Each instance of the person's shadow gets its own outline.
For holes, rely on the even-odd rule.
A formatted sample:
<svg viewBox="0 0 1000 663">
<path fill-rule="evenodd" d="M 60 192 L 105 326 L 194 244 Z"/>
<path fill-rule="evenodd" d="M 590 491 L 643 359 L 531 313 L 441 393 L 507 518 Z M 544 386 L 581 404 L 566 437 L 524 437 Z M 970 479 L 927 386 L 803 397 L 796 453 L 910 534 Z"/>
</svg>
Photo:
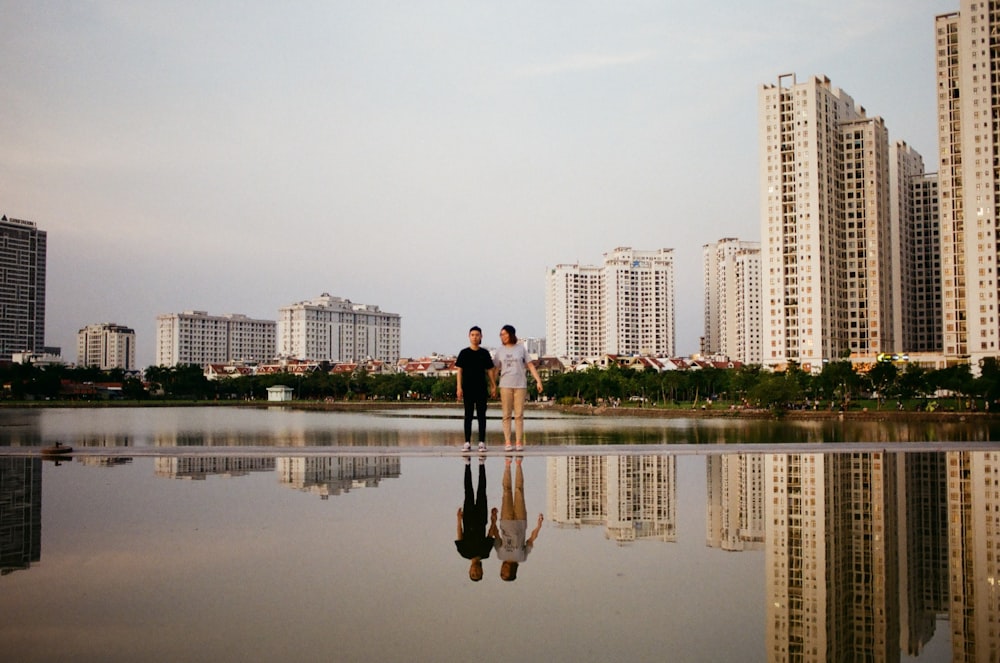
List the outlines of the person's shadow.
<svg viewBox="0 0 1000 663">
<path fill-rule="evenodd" d="M 464 473 L 464 497 L 463 506 L 457 510 L 457 538 L 455 542 L 457 550 L 462 557 L 470 560 L 469 576 L 472 581 L 480 581 L 483 576 L 482 560 L 489 557 L 493 549 L 497 531 L 496 518 L 496 509 L 490 514 L 487 499 L 487 484 L 484 459 L 480 458 L 478 468 L 478 486 L 474 493 L 470 458 L 465 460 Z M 487 532 L 487 516 L 491 514 L 489 531 Z"/>
<path fill-rule="evenodd" d="M 530 552 L 543 524 L 543 516 L 540 512 L 537 518 L 537 523 L 531 534 L 527 536 L 527 514 L 524 495 L 524 483 L 521 457 L 514 458 L 515 469 L 513 481 L 511 475 L 511 459 L 506 457 L 502 482 L 503 493 L 498 531 L 493 534 L 495 538 L 494 546 L 497 551 L 497 556 L 501 561 L 500 578 L 505 581 L 512 581 L 516 579 L 520 563 L 525 561 Z M 497 510 L 493 508 L 493 518 L 495 519 Z"/>
</svg>

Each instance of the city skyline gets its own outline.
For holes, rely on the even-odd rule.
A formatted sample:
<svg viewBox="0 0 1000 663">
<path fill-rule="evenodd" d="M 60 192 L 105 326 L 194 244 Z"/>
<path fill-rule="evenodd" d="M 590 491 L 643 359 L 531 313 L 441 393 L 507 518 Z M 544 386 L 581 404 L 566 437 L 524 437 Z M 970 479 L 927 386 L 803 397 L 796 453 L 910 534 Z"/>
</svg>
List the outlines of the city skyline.
<svg viewBox="0 0 1000 663">
<path fill-rule="evenodd" d="M 492 343 L 501 324 L 512 323 L 522 336 L 544 336 L 544 271 L 560 262 L 594 263 L 611 246 L 674 248 L 678 281 L 701 274 L 701 247 L 724 237 L 758 240 L 756 91 L 785 73 L 828 76 L 884 119 L 892 140 L 903 139 L 926 157 L 936 151 L 934 16 L 960 9 L 955 1 L 807 6 L 726 4 L 677 12 L 658 6 L 553 8 L 525 4 L 495 9 L 444 3 L 435 11 L 366 5 L 312 9 L 251 4 L 237 14 L 220 7 L 92 5 L 56 13 L 43 5 L 10 5 L 0 30 L 3 115 L 0 119 L 0 212 L 37 223 L 50 237 L 46 344 L 70 351 L 81 326 L 112 321 L 136 329 L 139 367 L 153 364 L 156 315 L 167 311 L 204 310 L 270 319 L 282 304 L 325 291 L 371 302 L 401 315 L 403 356 L 458 352 L 470 325 L 479 324 Z M 704 327 L 700 287 L 677 290 L 677 354 L 695 353 Z"/>
</svg>

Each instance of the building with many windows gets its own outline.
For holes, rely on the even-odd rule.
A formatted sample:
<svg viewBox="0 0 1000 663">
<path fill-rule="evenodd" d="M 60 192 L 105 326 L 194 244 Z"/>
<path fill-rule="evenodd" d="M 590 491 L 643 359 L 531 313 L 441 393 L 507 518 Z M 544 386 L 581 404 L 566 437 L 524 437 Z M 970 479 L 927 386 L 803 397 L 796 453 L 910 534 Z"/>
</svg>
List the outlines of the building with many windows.
<svg viewBox="0 0 1000 663">
<path fill-rule="evenodd" d="M 78 331 L 77 356 L 77 364 L 82 367 L 93 366 L 103 370 L 120 369 L 128 371 L 137 369 L 136 360 L 135 333 L 133 329 L 113 323 L 100 323 L 86 326 Z"/>
<path fill-rule="evenodd" d="M 267 361 L 274 358 L 276 347 L 276 322 L 272 320 L 256 320 L 241 314 L 210 315 L 203 311 L 187 311 L 183 313 L 157 315 L 156 366 L 172 366 L 182 364 L 195 364 L 204 367 L 210 364 L 241 362 L 248 363 Z"/>
<path fill-rule="evenodd" d="M 601 354 L 605 346 L 602 334 L 603 302 L 601 294 L 602 282 L 602 268 L 595 266 L 572 264 L 560 264 L 548 271 L 546 281 L 546 339 L 549 354 L 574 360 Z"/>
<path fill-rule="evenodd" d="M 837 359 L 851 354 L 873 357 L 879 353 L 897 351 L 892 283 L 893 263 L 888 132 L 881 118 L 867 116 L 865 109 L 826 78 L 814 77 L 800 83 L 791 74 L 780 76 L 776 85 L 763 85 L 759 93 L 760 179 L 761 194 L 762 362 L 773 367 L 795 361 L 805 368 L 818 368 L 824 360 Z"/>
<path fill-rule="evenodd" d="M 704 334 L 701 352 L 710 355 L 722 355 L 739 362 L 761 364 L 760 269 L 760 243 L 745 241 L 733 238 L 724 238 L 716 243 L 703 246 L 704 298 L 705 307 Z"/>
<path fill-rule="evenodd" d="M 47 233 L 38 229 L 34 222 L 10 218 L 5 215 L 0 219 L 0 360 L 11 360 L 13 353 L 24 352 L 34 353 L 43 351 L 45 332 Z"/>
<path fill-rule="evenodd" d="M 279 308 L 278 330 L 280 355 L 305 360 L 337 362 L 356 362 L 371 359 L 394 363 L 399 359 L 401 342 L 400 315 L 381 311 L 378 306 L 354 303 L 349 300 L 323 293 L 320 297 Z"/>
<path fill-rule="evenodd" d="M 1000 214 L 1000 164 L 1000 126 L 997 121 L 997 110 L 1000 106 L 1000 87 L 996 84 L 1000 58 L 995 35 L 1000 28 L 1000 7 L 994 2 L 962 0 L 959 12 L 937 16 L 935 21 L 941 252 L 941 264 L 944 354 L 967 358 L 974 367 L 982 357 L 1000 355 L 1000 279 L 997 274 L 1000 247 L 997 225 Z"/>
<path fill-rule="evenodd" d="M 940 353 L 942 349 L 941 322 L 941 283 L 939 246 L 940 242 L 937 175 L 926 173 L 921 155 L 903 141 L 896 141 L 891 148 L 890 164 L 892 231 L 893 252 L 895 257 L 892 286 L 896 315 L 894 335 L 902 352 Z"/>
<path fill-rule="evenodd" d="M 605 254 L 603 266 L 558 265 L 546 273 L 546 340 L 549 354 L 576 361 L 583 358 L 609 354 L 672 356 L 675 349 L 674 263 L 672 249 L 645 251 L 621 247 Z"/>
</svg>

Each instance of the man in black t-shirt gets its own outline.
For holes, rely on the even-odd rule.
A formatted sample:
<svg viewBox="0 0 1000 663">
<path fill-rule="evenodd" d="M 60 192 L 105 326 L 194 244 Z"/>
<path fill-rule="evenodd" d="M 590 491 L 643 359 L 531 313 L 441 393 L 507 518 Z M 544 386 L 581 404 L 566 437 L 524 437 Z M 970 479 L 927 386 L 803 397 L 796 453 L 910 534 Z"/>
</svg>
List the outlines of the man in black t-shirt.
<svg viewBox="0 0 1000 663">
<path fill-rule="evenodd" d="M 464 402 L 464 425 L 465 443 L 462 451 L 471 451 L 472 418 L 475 412 L 478 423 L 479 451 L 486 452 L 486 408 L 489 395 L 495 395 L 496 387 L 492 356 L 486 349 L 481 347 L 482 331 L 478 326 L 473 326 L 469 332 L 470 346 L 460 351 L 456 361 L 457 375 L 457 398 Z"/>
</svg>

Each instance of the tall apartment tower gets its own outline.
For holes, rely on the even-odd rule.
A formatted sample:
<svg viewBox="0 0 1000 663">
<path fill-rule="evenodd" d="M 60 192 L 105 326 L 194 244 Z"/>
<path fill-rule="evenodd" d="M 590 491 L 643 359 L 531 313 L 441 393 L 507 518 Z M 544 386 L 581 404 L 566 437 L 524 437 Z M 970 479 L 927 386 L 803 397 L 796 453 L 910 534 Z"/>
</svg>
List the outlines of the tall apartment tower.
<svg viewBox="0 0 1000 663">
<path fill-rule="evenodd" d="M 998 176 L 1000 153 L 1000 128 L 995 117 L 1000 104 L 1000 90 L 995 81 L 1000 59 L 994 34 L 1000 29 L 1000 6 L 992 2 L 962 0 L 959 12 L 936 16 L 936 50 L 942 290 L 944 354 L 968 358 L 974 366 L 983 357 L 1000 355 L 1000 281 L 996 272 L 1000 248 L 997 230 L 1000 183 Z"/>
<path fill-rule="evenodd" d="M 156 362 L 158 366 L 172 366 L 182 364 L 195 364 L 203 367 L 214 363 L 253 362 L 268 361 L 274 358 L 276 346 L 276 322 L 272 320 L 256 320 L 241 314 L 210 315 L 203 311 L 187 311 L 183 313 L 164 314 L 157 316 Z"/>
<path fill-rule="evenodd" d="M 607 353 L 635 355 L 673 356 L 675 351 L 674 261 L 672 248 L 647 251 L 635 250 L 629 247 L 620 247 L 604 255 L 604 329 Z"/>
<path fill-rule="evenodd" d="M 5 215 L 0 218 L 0 360 L 10 360 L 15 352 L 42 352 L 44 347 L 45 325 L 47 233 L 38 229 L 34 222 L 10 218 Z"/>
<path fill-rule="evenodd" d="M 324 293 L 316 299 L 299 302 L 279 309 L 278 329 L 279 343 L 279 355 L 315 361 L 346 362 L 363 361 L 368 358 L 394 363 L 400 358 L 400 314 L 381 312 L 378 306 L 353 303 L 349 300 Z"/>
<path fill-rule="evenodd" d="M 892 275 L 893 307 L 896 312 L 894 334 L 899 350 L 905 352 L 942 352 L 940 234 L 937 175 L 925 173 L 923 157 L 903 141 L 895 141 L 890 150 L 891 211 L 892 243 L 895 258 Z"/>
<path fill-rule="evenodd" d="M 133 329 L 113 323 L 101 323 L 88 326 L 78 331 L 77 362 L 79 366 L 94 366 L 102 370 L 121 369 L 128 371 L 136 369 L 135 333 Z"/>
<path fill-rule="evenodd" d="M 865 110 L 823 76 L 798 83 L 792 75 L 782 75 L 776 85 L 763 85 L 759 94 L 759 113 L 762 262 L 762 328 L 763 364 L 774 366 L 792 361 L 818 369 L 822 361 L 854 354 L 868 356 L 895 349 L 891 280 L 892 262 L 888 133 L 881 118 L 867 116 Z"/>
<path fill-rule="evenodd" d="M 760 243 L 744 241 L 733 238 L 724 238 L 716 243 L 703 246 L 703 268 L 705 291 L 705 318 L 703 351 L 710 354 L 721 354 L 739 362 L 761 364 Z"/>
<path fill-rule="evenodd" d="M 603 335 L 602 271 L 601 267 L 575 264 L 559 264 L 546 273 L 546 338 L 548 353 L 557 357 L 565 357 L 573 361 L 600 354 L 605 346 Z"/>
<path fill-rule="evenodd" d="M 575 361 L 607 353 L 614 354 L 672 356 L 675 350 L 675 317 L 673 249 L 663 249 L 648 251 L 635 250 L 630 247 L 619 247 L 605 254 L 603 266 L 560 265 L 548 271 L 546 277 L 546 336 L 549 353 Z"/>
</svg>

